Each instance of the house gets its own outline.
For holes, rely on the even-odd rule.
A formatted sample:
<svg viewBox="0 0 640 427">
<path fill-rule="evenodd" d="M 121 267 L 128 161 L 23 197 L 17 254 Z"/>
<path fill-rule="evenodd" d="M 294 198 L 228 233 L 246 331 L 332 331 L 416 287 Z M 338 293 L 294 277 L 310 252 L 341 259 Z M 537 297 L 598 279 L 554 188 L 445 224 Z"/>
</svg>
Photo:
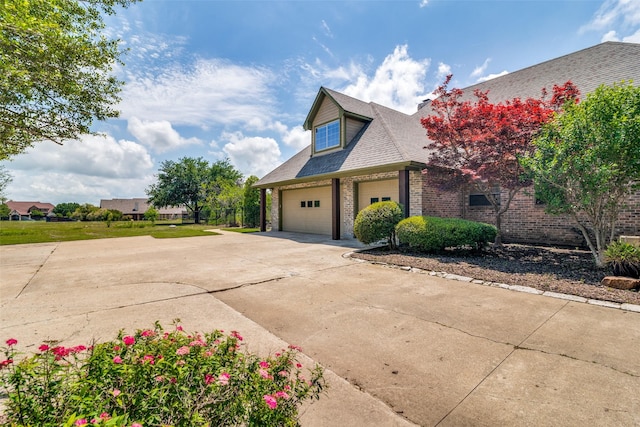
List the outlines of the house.
<svg viewBox="0 0 640 427">
<path fill-rule="evenodd" d="M 444 194 L 426 185 L 423 173 L 429 153 L 423 148 L 426 144 L 426 132 L 419 119 L 432 113 L 428 102 L 422 103 L 416 113 L 408 115 L 372 102 L 365 102 L 327 88 L 321 87 L 304 122 L 304 129 L 312 132 L 312 143 L 258 181 L 255 186 L 261 189 L 262 213 L 261 229 L 266 229 L 265 212 L 266 189 L 272 190 L 271 230 L 279 230 L 330 235 L 333 239 L 352 238 L 354 219 L 360 210 L 376 201 L 393 200 L 404 205 L 405 216 L 428 215 L 463 218 L 490 223 L 494 221 L 493 209 L 482 203 L 481 197 L 466 190 Z M 540 97 L 542 88 L 551 90 L 554 84 L 561 85 L 570 80 L 579 88 L 582 98 L 601 84 L 612 84 L 626 79 L 640 85 L 640 44 L 607 42 L 545 62 L 463 89 L 467 97 L 476 89 L 488 90 L 491 102 L 498 102 L 517 97 Z M 569 218 L 544 214 L 544 206 L 537 204 L 532 191 L 521 191 L 502 221 L 503 241 L 575 245 L 583 244 L 582 236 Z M 628 208 L 621 214 L 618 232 L 622 234 L 638 234 L 640 230 L 640 192 L 630 198 Z"/>
<path fill-rule="evenodd" d="M 131 217 L 134 220 L 140 220 L 144 219 L 144 214 L 151 206 L 148 202 L 148 198 L 135 198 L 131 199 L 101 199 L 99 208 L 111 210 L 117 210 L 123 213 L 123 215 Z M 175 207 L 168 207 L 157 209 L 158 213 L 158 219 L 166 220 L 181 219 L 188 216 L 186 209 L 182 206 Z"/>
<path fill-rule="evenodd" d="M 32 214 L 37 211 L 43 214 L 39 217 L 45 217 L 51 213 L 55 207 L 52 203 L 47 203 L 28 201 L 13 201 L 11 200 L 6 202 L 7 205 L 10 211 L 9 216 L 9 220 L 13 221 L 18 220 L 32 220 Z"/>
</svg>

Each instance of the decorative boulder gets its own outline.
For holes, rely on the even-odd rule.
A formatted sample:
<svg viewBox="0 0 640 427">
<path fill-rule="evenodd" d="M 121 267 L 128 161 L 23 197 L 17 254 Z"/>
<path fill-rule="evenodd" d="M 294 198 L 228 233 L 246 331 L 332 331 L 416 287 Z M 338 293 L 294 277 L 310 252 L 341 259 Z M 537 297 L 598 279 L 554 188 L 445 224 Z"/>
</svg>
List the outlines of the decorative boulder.
<svg viewBox="0 0 640 427">
<path fill-rule="evenodd" d="M 614 276 L 607 276 L 602 280 L 601 284 L 608 287 L 617 289 L 628 290 L 640 288 L 640 279 L 636 279 L 628 277 Z"/>
</svg>

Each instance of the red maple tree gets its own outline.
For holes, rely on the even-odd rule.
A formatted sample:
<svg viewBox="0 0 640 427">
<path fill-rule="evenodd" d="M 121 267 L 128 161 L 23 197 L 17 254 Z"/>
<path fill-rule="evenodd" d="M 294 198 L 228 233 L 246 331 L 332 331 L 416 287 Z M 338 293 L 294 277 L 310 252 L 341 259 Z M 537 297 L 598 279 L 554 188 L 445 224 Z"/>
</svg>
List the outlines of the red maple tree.
<svg viewBox="0 0 640 427">
<path fill-rule="evenodd" d="M 532 185 L 518 159 L 531 153 L 533 149 L 532 141 L 544 123 L 548 122 L 566 101 L 577 100 L 580 91 L 569 81 L 561 86 L 554 85 L 552 100 L 545 100 L 547 93 L 543 87 L 540 98 L 515 98 L 496 104 L 489 102 L 488 91 L 474 90 L 475 101 L 463 100 L 464 93 L 460 88 L 447 89 L 453 75 L 449 75 L 443 84 L 433 92 L 438 97 L 430 103 L 434 114 L 420 119 L 426 130 L 429 141 L 425 148 L 431 151 L 426 172 L 428 182 L 442 190 L 455 190 L 465 186 L 474 188 L 485 196 L 495 212 L 495 224 L 498 229 L 495 244 L 502 244 L 501 225 L 502 215 L 508 210 L 515 195 L 522 189 Z M 506 193 L 506 198 L 501 198 L 499 193 Z"/>
</svg>

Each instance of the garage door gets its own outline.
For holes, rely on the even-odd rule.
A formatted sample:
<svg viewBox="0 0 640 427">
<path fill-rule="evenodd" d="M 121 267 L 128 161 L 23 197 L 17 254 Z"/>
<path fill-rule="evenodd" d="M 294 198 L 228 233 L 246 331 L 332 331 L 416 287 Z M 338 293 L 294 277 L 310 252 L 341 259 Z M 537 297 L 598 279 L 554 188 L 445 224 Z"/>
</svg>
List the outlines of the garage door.
<svg viewBox="0 0 640 427">
<path fill-rule="evenodd" d="M 389 180 L 382 180 L 378 181 L 362 182 L 358 184 L 358 210 L 361 210 L 375 202 L 389 200 L 399 202 L 399 183 L 398 179 L 391 179 Z"/>
<path fill-rule="evenodd" d="M 331 235 L 332 231 L 331 186 L 287 190 L 283 190 L 282 195 L 282 229 L 285 231 Z"/>
</svg>

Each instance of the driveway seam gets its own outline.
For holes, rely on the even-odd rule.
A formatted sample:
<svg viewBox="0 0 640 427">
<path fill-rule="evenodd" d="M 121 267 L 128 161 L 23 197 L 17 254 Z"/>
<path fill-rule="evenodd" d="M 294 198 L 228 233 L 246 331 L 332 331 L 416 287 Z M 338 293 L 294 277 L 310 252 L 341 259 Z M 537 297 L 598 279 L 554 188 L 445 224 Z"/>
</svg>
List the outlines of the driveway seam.
<svg viewBox="0 0 640 427">
<path fill-rule="evenodd" d="M 48 260 L 51 256 L 57 249 L 58 248 L 60 243 L 58 242 L 51 251 L 46 257 L 31 277 L 27 282 L 22 288 L 18 294 L 14 297 L 14 299 L 18 299 L 24 291 L 31 283 L 32 281 L 40 271 L 45 264 L 46 264 Z"/>
<path fill-rule="evenodd" d="M 480 381 L 469 392 L 439 421 L 434 425 L 438 426 L 454 411 L 472 394 L 500 367 L 503 365 L 506 360 L 510 358 L 513 353 L 520 348 L 520 346 L 543 326 L 550 321 L 553 317 L 567 306 L 569 302 L 568 301 L 546 319 L 537 327 L 529 334 L 523 339 L 519 345 L 515 345 L 506 357 L 499 363 Z"/>
</svg>

